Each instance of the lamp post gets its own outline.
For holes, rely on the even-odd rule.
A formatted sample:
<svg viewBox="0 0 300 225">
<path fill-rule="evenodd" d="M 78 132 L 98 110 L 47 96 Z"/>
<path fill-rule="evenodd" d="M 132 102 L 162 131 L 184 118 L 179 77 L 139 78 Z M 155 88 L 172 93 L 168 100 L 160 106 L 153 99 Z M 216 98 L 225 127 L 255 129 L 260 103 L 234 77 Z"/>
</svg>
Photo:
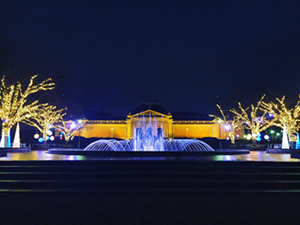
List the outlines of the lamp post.
<svg viewBox="0 0 300 225">
<path fill-rule="evenodd" d="M 221 136 L 221 126 L 222 120 L 220 119 L 218 120 L 219 126 L 219 148 L 222 149 L 222 145 Z"/>
<path fill-rule="evenodd" d="M 79 129 L 78 134 L 78 146 L 76 147 L 80 148 L 80 137 L 81 133 Z M 80 127 L 82 123 L 82 120 L 80 119 L 77 121 L 79 125 Z"/>
</svg>

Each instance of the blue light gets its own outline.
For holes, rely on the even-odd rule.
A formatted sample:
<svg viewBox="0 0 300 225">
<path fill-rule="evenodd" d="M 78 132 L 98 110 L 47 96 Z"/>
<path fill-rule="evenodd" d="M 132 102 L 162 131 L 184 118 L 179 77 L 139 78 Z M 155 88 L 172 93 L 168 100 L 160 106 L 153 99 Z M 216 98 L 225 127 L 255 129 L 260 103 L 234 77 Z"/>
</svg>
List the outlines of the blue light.
<svg viewBox="0 0 300 225">
<path fill-rule="evenodd" d="M 40 138 L 39 137 L 38 142 L 42 143 L 44 141 L 43 138 Z"/>
<path fill-rule="evenodd" d="M 299 136 L 299 132 L 297 132 L 297 138 L 296 145 L 296 149 L 300 149 L 300 143 Z"/>
</svg>

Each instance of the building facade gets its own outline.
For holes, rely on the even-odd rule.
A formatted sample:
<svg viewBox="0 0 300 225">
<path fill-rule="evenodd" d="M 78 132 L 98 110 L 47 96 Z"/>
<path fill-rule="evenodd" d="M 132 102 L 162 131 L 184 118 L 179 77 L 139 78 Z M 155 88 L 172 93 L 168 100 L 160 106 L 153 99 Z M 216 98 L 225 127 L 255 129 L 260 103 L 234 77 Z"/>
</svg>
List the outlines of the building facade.
<svg viewBox="0 0 300 225">
<path fill-rule="evenodd" d="M 206 138 L 229 139 L 229 132 L 223 126 L 219 124 L 212 118 L 198 119 L 194 117 L 193 119 L 189 118 L 174 119 L 170 113 L 167 113 L 163 110 L 155 109 L 155 107 L 149 108 L 146 107 L 139 112 L 133 111 L 133 114 L 129 114 L 125 120 L 88 120 L 80 131 L 79 135 L 86 138 L 105 138 L 128 139 L 132 139 L 139 128 L 145 125 L 150 128 L 156 133 L 158 129 L 162 129 L 164 138 Z M 236 135 L 237 140 L 244 135 L 243 131 L 241 130 Z"/>
</svg>

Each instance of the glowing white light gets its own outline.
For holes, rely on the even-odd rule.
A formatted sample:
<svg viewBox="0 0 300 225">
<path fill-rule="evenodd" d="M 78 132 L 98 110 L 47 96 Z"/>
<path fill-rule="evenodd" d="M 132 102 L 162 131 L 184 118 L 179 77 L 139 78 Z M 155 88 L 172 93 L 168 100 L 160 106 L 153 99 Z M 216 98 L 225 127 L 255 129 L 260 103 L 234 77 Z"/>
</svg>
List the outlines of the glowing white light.
<svg viewBox="0 0 300 225">
<path fill-rule="evenodd" d="M 264 139 L 267 140 L 269 140 L 270 136 L 269 138 L 269 135 L 264 135 Z"/>
<path fill-rule="evenodd" d="M 45 133 L 47 133 L 47 135 L 51 136 L 53 134 L 51 130 L 49 130 Z"/>
<path fill-rule="evenodd" d="M 52 141 L 54 141 L 55 137 L 53 136 L 51 136 L 50 139 Z"/>
<path fill-rule="evenodd" d="M 246 138 L 248 139 L 246 140 L 251 140 L 252 136 L 251 134 L 248 134 Z"/>
<path fill-rule="evenodd" d="M 38 139 L 39 138 L 39 134 L 35 134 L 34 137 L 36 139 Z"/>
<path fill-rule="evenodd" d="M 228 124 L 226 124 L 225 127 L 226 130 L 230 130 L 231 128 L 232 127 Z"/>
<path fill-rule="evenodd" d="M 70 127 L 72 129 L 76 128 L 76 124 L 73 122 Z"/>
</svg>

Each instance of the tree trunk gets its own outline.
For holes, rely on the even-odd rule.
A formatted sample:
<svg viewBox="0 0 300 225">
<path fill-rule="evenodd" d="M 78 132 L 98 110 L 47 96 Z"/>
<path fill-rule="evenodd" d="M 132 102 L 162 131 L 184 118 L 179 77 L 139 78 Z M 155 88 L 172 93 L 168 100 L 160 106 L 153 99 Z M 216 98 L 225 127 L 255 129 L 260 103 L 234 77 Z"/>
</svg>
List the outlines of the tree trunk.
<svg viewBox="0 0 300 225">
<path fill-rule="evenodd" d="M 47 133 L 45 132 L 43 132 L 43 145 L 47 145 Z"/>
<path fill-rule="evenodd" d="M 235 137 L 233 136 L 231 136 L 231 144 L 235 144 Z"/>
<path fill-rule="evenodd" d="M 3 127 L 4 135 L 4 147 L 11 147 L 11 142 L 10 133 L 10 129 L 5 127 Z"/>
</svg>

